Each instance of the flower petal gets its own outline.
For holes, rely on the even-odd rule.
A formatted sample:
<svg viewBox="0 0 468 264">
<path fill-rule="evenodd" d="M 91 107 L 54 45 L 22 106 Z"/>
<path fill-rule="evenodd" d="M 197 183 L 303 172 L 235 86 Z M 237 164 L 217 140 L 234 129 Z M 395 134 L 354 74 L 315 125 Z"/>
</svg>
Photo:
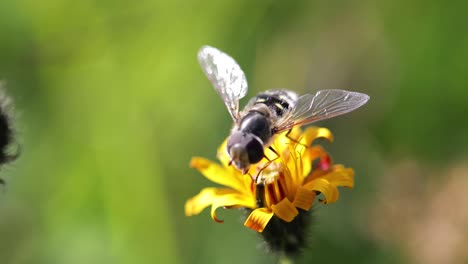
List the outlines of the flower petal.
<svg viewBox="0 0 468 264">
<path fill-rule="evenodd" d="M 296 144 L 301 138 L 302 131 L 300 128 L 296 127 L 290 131 L 288 136 L 285 135 L 289 132 L 288 131 L 280 133 L 281 134 L 276 135 L 272 144 L 273 148 L 281 155 L 285 153 L 283 152 L 288 152 L 289 146 Z"/>
<path fill-rule="evenodd" d="M 303 187 L 299 187 L 297 190 L 295 198 L 293 202 L 294 206 L 298 208 L 300 208 L 307 211 L 311 208 L 313 203 L 316 196 L 315 192 L 311 190 L 309 190 Z"/>
<path fill-rule="evenodd" d="M 317 159 L 327 155 L 327 153 L 322 147 L 318 145 L 313 145 L 315 146 L 311 146 L 306 149 L 305 150 L 301 157 L 302 168 L 301 175 L 301 180 L 302 180 L 309 175 L 311 170 L 312 170 L 312 162 Z"/>
<path fill-rule="evenodd" d="M 197 195 L 189 199 L 185 204 L 185 212 L 186 216 L 190 216 L 199 214 L 204 209 L 213 203 L 213 200 L 218 196 L 223 194 L 224 193 L 229 193 L 233 191 L 232 189 L 225 188 L 223 189 L 219 188 L 215 188 L 211 187 L 213 188 L 205 188 Z"/>
<path fill-rule="evenodd" d="M 326 179 L 332 184 L 336 186 L 350 187 L 351 189 L 354 185 L 354 170 L 351 168 L 345 168 L 341 165 L 335 165 L 332 170 L 328 173 L 322 176 L 325 180 Z"/>
<path fill-rule="evenodd" d="M 212 218 L 216 221 L 218 220 L 215 215 L 213 211 L 217 208 L 221 206 L 242 206 L 251 208 L 255 206 L 255 200 L 247 196 L 232 189 L 226 188 L 204 188 L 199 194 L 193 197 L 186 202 L 185 207 L 185 215 L 190 216 L 198 214 L 204 209 L 210 205 L 212 205 Z"/>
<path fill-rule="evenodd" d="M 199 157 L 193 157 L 190 163 L 190 167 L 194 168 L 201 172 L 206 178 L 214 182 L 225 186 L 230 187 L 240 192 L 247 192 L 246 186 L 249 186 L 250 183 L 247 183 L 244 181 L 249 179 L 245 177 L 241 173 L 233 169 L 225 168 L 207 159 Z"/>
<path fill-rule="evenodd" d="M 308 148 L 307 149 L 306 153 L 304 153 L 304 157 L 305 155 L 308 159 L 313 161 L 313 160 L 324 157 L 324 156 L 328 155 L 326 151 L 319 145 L 315 145 Z"/>
<path fill-rule="evenodd" d="M 338 200 L 339 194 L 337 187 L 329 182 L 327 179 L 322 178 L 318 178 L 318 179 L 313 180 L 304 185 L 304 189 L 305 188 L 309 190 L 322 192 L 321 193 L 325 196 L 325 200 L 322 202 L 324 203 L 332 203 Z"/>
<path fill-rule="evenodd" d="M 255 200 L 250 197 L 244 195 L 239 193 L 231 193 L 233 194 L 228 194 L 220 196 L 219 196 L 213 201 L 211 209 L 211 216 L 213 220 L 219 223 L 225 222 L 224 221 L 217 218 L 216 213 L 216 209 L 220 207 L 232 207 L 236 208 L 241 207 L 254 208 L 256 207 Z"/>
<path fill-rule="evenodd" d="M 276 204 L 271 206 L 271 208 L 276 216 L 277 216 L 281 219 L 287 222 L 291 222 L 299 213 L 297 209 L 294 205 L 294 204 L 289 201 L 290 200 L 286 198 Z"/>
<path fill-rule="evenodd" d="M 270 209 L 264 208 L 258 208 L 251 212 L 244 224 L 245 226 L 254 230 L 258 232 L 263 232 L 264 229 L 274 214 Z"/>
<path fill-rule="evenodd" d="M 327 153 L 321 146 L 317 145 L 306 147 L 304 145 L 300 145 L 306 143 L 304 139 L 302 139 L 300 144 L 290 145 L 289 151 L 284 155 L 283 159 L 291 172 L 291 178 L 294 185 L 298 185 L 303 183 L 305 178 L 309 175 L 312 169 L 312 164 L 315 159 L 325 156 Z"/>
<path fill-rule="evenodd" d="M 308 145 L 312 144 L 315 139 L 320 138 L 324 138 L 330 141 L 331 143 L 333 140 L 333 135 L 329 129 L 321 127 L 310 127 L 306 129 L 303 134 L 307 144 Z"/>
<path fill-rule="evenodd" d="M 297 147 L 301 148 L 305 148 L 297 143 L 296 148 L 291 147 L 290 150 L 290 156 L 287 162 L 287 166 L 290 170 L 291 175 L 290 176 L 292 184 L 293 190 L 292 188 L 292 193 L 294 193 L 296 188 L 301 184 L 302 184 L 304 177 L 302 171 L 303 173 L 304 167 L 304 161 L 307 163 L 311 163 L 312 161 L 303 160 L 300 152 L 296 152 Z"/>
<path fill-rule="evenodd" d="M 217 152 L 217 157 L 219 161 L 220 159 L 221 164 L 222 164 L 225 166 L 229 166 L 228 164 L 230 160 L 230 158 L 227 152 L 227 140 L 228 139 L 224 140 L 222 144 L 218 147 Z"/>
<path fill-rule="evenodd" d="M 292 200 L 294 198 L 294 194 L 298 185 L 295 180 L 296 175 L 294 174 L 295 172 L 295 167 L 288 167 L 288 163 L 283 163 L 282 166 L 283 170 L 280 174 L 279 180 L 284 190 L 284 195 L 288 198 Z"/>
</svg>

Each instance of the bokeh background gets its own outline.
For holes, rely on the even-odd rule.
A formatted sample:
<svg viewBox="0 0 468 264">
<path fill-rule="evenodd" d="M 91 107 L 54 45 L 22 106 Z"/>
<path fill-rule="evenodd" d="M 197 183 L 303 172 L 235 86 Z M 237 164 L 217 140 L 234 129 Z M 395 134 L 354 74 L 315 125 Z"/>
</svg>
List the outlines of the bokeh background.
<svg viewBox="0 0 468 264">
<path fill-rule="evenodd" d="M 216 148 L 227 135 L 231 125 L 229 114 L 199 67 L 195 54 L 202 45 L 209 44 L 224 50 L 238 61 L 246 73 L 250 85 L 249 96 L 270 88 L 285 87 L 304 94 L 324 89 L 345 89 L 363 92 L 372 96 L 369 104 L 351 114 L 319 123 L 334 131 L 335 143 L 325 145 L 337 162 L 356 168 L 356 188 L 342 190 L 338 203 L 315 207 L 315 219 L 310 246 L 296 263 L 468 263 L 468 70 L 468 34 L 466 24 L 467 5 L 434 0 L 396 1 L 278 1 L 126 1 L 2 0 L 0 4 L 0 79 L 6 81 L 7 91 L 16 103 L 18 138 L 24 149 L 18 161 L 1 169 L 0 175 L 8 183 L 0 195 L 0 264 L 45 263 L 275 263 L 275 257 L 263 251 L 258 235 L 242 226 L 240 211 L 220 209 L 218 213 L 226 222 L 218 225 L 210 219 L 208 210 L 196 217 L 184 217 L 184 202 L 202 188 L 214 185 L 188 166 L 190 158 L 196 155 L 215 159 Z"/>
</svg>

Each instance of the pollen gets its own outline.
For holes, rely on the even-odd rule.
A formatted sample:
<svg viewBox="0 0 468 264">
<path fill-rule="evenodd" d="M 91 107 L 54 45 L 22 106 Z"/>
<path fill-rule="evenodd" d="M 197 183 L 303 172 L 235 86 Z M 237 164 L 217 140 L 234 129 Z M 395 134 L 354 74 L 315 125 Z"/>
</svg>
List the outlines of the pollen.
<svg viewBox="0 0 468 264">
<path fill-rule="evenodd" d="M 257 167 L 257 171 L 258 176 L 254 177 L 257 184 L 260 184 L 267 185 L 272 183 L 278 179 L 282 170 L 282 164 L 278 163 L 272 163 L 268 164 L 259 164 Z"/>
</svg>

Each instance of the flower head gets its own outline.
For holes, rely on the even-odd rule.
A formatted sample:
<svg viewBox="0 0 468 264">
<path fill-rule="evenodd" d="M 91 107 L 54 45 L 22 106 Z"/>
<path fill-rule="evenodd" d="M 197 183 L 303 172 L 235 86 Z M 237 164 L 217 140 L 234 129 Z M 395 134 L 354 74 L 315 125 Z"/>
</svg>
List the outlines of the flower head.
<svg viewBox="0 0 468 264">
<path fill-rule="evenodd" d="M 4 82 L 0 81 L 0 168 L 4 165 L 15 160 L 19 155 L 19 145 L 16 151 L 11 151 L 10 147 L 15 141 L 15 135 L 16 131 L 14 125 L 13 107 L 11 98 L 5 93 L 4 88 Z M 0 177 L 0 185 L 4 185 L 5 181 Z"/>
<path fill-rule="evenodd" d="M 208 179 L 227 188 L 211 187 L 202 189 L 200 193 L 187 201 L 185 205 L 185 215 L 190 216 L 198 214 L 205 208 L 211 205 L 211 218 L 218 223 L 224 222 L 216 216 L 216 211 L 219 207 L 230 208 L 247 208 L 249 213 L 244 225 L 258 232 L 263 232 L 264 237 L 270 237 L 276 239 L 287 239 L 292 233 L 294 242 L 302 239 L 296 235 L 304 236 L 304 230 L 296 230 L 302 228 L 303 218 L 311 208 L 317 195 L 323 196 L 319 201 L 323 203 L 332 203 L 338 200 L 339 194 L 337 186 L 354 187 L 354 171 L 341 165 L 334 165 L 329 155 L 320 145 L 311 145 L 317 138 L 324 138 L 332 141 L 333 137 L 330 131 L 325 128 L 311 127 L 303 131 L 298 128 L 292 130 L 288 136 L 284 133 L 277 136 L 271 145 L 277 154 L 266 148 L 265 153 L 265 158 L 251 168 L 248 174 L 244 174 L 229 164 L 229 157 L 226 152 L 226 141 L 219 147 L 217 155 L 221 165 L 200 157 L 193 157 L 190 165 L 198 170 Z M 284 241 L 278 241 L 282 246 L 281 250 L 285 251 Z M 276 244 L 270 245 L 274 250 Z"/>
</svg>

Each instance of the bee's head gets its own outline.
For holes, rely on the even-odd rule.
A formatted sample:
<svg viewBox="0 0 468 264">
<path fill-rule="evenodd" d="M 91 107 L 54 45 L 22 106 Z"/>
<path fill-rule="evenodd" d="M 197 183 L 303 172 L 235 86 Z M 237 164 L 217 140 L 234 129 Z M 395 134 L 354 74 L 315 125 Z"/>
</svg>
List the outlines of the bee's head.
<svg viewBox="0 0 468 264">
<path fill-rule="evenodd" d="M 227 145 L 227 151 L 231 159 L 229 164 L 233 163 L 238 169 L 243 171 L 244 175 L 247 172 L 251 164 L 254 164 L 258 162 L 262 159 L 264 155 L 262 142 L 256 137 L 252 134 L 239 131 L 234 131 L 231 135 L 228 140 Z"/>
</svg>

